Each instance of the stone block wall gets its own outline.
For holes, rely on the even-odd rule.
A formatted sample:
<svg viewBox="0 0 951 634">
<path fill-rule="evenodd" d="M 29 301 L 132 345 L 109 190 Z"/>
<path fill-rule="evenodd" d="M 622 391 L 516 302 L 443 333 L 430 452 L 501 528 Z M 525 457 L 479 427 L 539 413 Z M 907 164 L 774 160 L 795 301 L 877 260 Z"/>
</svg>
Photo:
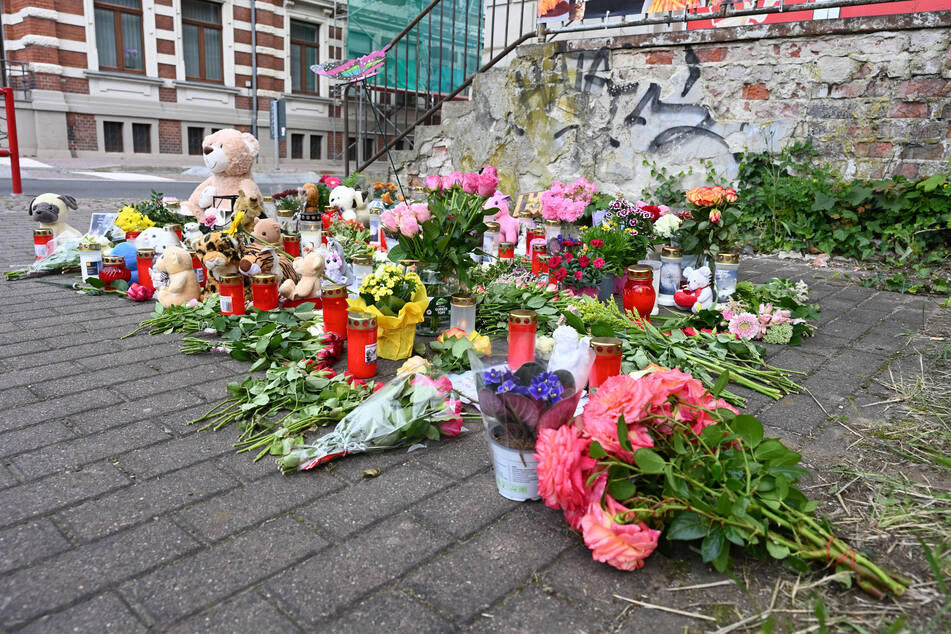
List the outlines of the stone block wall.
<svg viewBox="0 0 951 634">
<path fill-rule="evenodd" d="M 947 169 L 951 144 L 951 11 L 943 11 L 617 38 L 570 41 L 524 46 L 510 67 L 493 69 L 475 79 L 472 101 L 444 105 L 442 127 L 419 136 L 415 151 L 403 154 L 403 168 L 413 177 L 456 169 L 476 169 L 487 162 L 498 166 L 505 191 L 513 193 L 543 189 L 554 179 L 567 180 L 583 175 L 604 185 L 635 193 L 651 183 L 650 162 L 674 172 L 694 167 L 693 183 L 704 181 L 701 161 L 711 161 L 720 174 L 736 175 L 738 154 L 746 150 L 778 149 L 796 140 L 811 140 L 827 162 L 837 165 L 847 177 L 920 176 Z"/>
</svg>

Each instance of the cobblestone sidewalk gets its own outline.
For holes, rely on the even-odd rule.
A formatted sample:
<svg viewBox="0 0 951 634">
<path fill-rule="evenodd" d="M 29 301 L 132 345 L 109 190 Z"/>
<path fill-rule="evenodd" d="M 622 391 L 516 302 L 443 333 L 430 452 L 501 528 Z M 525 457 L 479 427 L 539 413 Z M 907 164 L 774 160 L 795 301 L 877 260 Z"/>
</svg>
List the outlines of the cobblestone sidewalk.
<svg viewBox="0 0 951 634">
<path fill-rule="evenodd" d="M 667 593 L 667 588 L 724 580 L 687 551 L 677 560 L 655 555 L 639 573 L 622 573 L 597 563 L 557 513 L 538 503 L 513 504 L 497 495 L 482 434 L 478 430 L 410 454 L 402 451 L 344 459 L 331 469 L 284 477 L 269 459 L 257 463 L 233 453 L 234 430 L 200 433 L 185 424 L 223 397 L 227 383 L 245 376 L 247 365 L 218 356 L 183 357 L 177 336 L 119 338 L 145 317 L 151 308 L 110 297 L 90 297 L 30 280 L 0 284 L 0 632 L 284 631 L 581 631 L 630 630 L 648 625 L 656 632 L 682 631 L 696 620 L 634 605 L 613 595 L 705 612 L 707 603 L 733 604 L 743 613 L 784 574 L 777 565 L 752 571 L 763 590 L 744 593 L 732 586 Z M 857 287 L 819 275 L 805 265 L 762 259 L 743 262 L 741 277 L 762 282 L 776 275 L 806 279 L 823 310 L 819 334 L 798 348 L 772 350 L 771 364 L 807 373 L 803 384 L 812 391 L 774 402 L 753 395 L 749 408 L 818 470 L 833 463 L 851 440 L 828 416 L 881 398 L 871 380 L 902 348 L 901 332 L 917 330 L 931 309 L 919 299 Z M 32 259 L 27 199 L 0 200 L 0 217 L 8 231 L 0 261 L 4 269 Z M 93 200 L 74 218 L 76 227 L 88 224 L 88 212 L 115 204 Z M 367 481 L 362 470 L 380 468 L 383 475 Z"/>
</svg>

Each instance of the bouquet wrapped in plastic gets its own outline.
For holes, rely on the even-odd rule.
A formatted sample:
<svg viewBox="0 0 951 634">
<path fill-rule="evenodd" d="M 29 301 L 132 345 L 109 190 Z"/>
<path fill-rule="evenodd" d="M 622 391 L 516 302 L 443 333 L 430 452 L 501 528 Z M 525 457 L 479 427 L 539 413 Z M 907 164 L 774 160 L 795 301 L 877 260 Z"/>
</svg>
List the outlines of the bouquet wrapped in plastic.
<svg viewBox="0 0 951 634">
<path fill-rule="evenodd" d="M 444 377 L 434 380 L 424 374 L 410 374 L 396 377 L 342 419 L 331 432 L 318 439 L 312 444 L 298 446 L 278 462 L 285 473 L 310 469 L 332 459 L 350 454 L 400 447 L 427 439 L 438 440 L 443 436 L 454 436 L 460 433 L 464 416 L 461 412 L 462 402 L 450 398 L 452 383 Z"/>
</svg>

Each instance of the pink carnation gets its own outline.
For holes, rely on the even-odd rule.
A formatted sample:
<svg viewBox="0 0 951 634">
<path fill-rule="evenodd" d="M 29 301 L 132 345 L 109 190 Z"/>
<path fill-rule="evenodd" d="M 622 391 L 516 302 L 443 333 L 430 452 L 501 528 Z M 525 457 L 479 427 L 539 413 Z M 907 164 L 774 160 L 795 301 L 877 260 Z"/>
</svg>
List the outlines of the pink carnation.
<svg viewBox="0 0 951 634">
<path fill-rule="evenodd" d="M 619 375 L 606 380 L 590 399 L 583 412 L 584 429 L 587 434 L 599 442 L 605 450 L 621 459 L 629 462 L 633 462 L 633 452 L 622 449 L 617 433 L 618 420 L 623 415 L 628 428 L 628 437 L 633 449 L 652 447 L 653 441 L 646 427 L 638 422 L 645 416 L 647 406 L 652 396 L 638 380 L 628 375 Z"/>
<path fill-rule="evenodd" d="M 604 267 L 605 261 L 602 257 L 598 257 L 594 259 L 592 264 L 595 269 L 599 269 Z"/>
<path fill-rule="evenodd" d="M 479 174 L 468 172 L 462 175 L 462 187 L 464 192 L 471 194 L 476 194 L 479 186 Z"/>
<path fill-rule="evenodd" d="M 566 425 L 555 429 L 547 428 L 539 431 L 535 457 L 538 461 L 539 491 L 543 500 L 550 508 L 563 510 L 567 521 L 575 530 L 579 530 L 581 517 L 587 506 L 588 491 L 585 486 L 587 480 L 595 466 L 596 461 L 588 456 L 588 448 L 592 439 L 582 437 L 579 431 L 573 427 Z"/>
<path fill-rule="evenodd" d="M 644 565 L 644 561 L 657 547 L 660 531 L 648 528 L 644 523 L 621 524 L 614 521 L 614 513 L 607 513 L 597 500 L 590 504 L 586 513 L 581 519 L 581 528 L 585 543 L 592 551 L 592 556 L 594 560 L 606 563 L 621 570 L 630 571 L 638 569 Z M 620 507 L 620 512 L 627 510 L 607 496 L 610 506 Z"/>
<path fill-rule="evenodd" d="M 440 189 L 442 181 L 438 175 L 430 175 L 425 180 L 425 184 L 426 188 L 432 191 L 436 191 Z"/>
</svg>

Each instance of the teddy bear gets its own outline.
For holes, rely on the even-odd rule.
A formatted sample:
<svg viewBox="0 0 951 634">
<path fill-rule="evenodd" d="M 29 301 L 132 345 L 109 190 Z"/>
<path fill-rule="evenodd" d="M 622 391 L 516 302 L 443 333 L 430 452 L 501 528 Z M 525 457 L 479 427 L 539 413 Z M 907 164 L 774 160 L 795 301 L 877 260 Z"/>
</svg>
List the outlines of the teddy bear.
<svg viewBox="0 0 951 634">
<path fill-rule="evenodd" d="M 213 232 L 203 236 L 194 242 L 193 249 L 209 273 L 205 283 L 203 298 L 219 292 L 220 278 L 225 275 L 236 275 L 238 271 L 238 265 L 242 255 L 240 243 L 234 238 L 223 232 Z"/>
<path fill-rule="evenodd" d="M 242 256 L 238 264 L 239 272 L 246 276 L 251 276 L 261 273 L 272 273 L 277 275 L 279 284 L 288 279 L 298 281 L 299 277 L 293 266 L 291 259 L 283 253 L 277 253 L 275 246 L 281 244 L 281 227 L 276 219 L 255 219 L 252 235 L 274 246 L 269 246 L 253 239 L 242 247 Z"/>
<path fill-rule="evenodd" d="M 707 265 L 696 269 L 689 267 L 684 269 L 683 274 L 687 282 L 686 288 L 675 292 L 673 298 L 676 305 L 681 308 L 690 309 L 695 313 L 704 308 L 710 308 L 713 304 L 713 293 L 710 286 L 711 272 Z"/>
<path fill-rule="evenodd" d="M 167 285 L 159 287 L 156 293 L 156 298 L 163 307 L 186 304 L 192 300 L 197 300 L 201 292 L 193 268 L 190 254 L 181 247 L 171 246 L 166 249 L 153 268 L 162 275 L 167 277 Z"/>
<path fill-rule="evenodd" d="M 184 225 L 183 232 L 183 242 L 186 246 L 191 247 L 195 239 L 199 238 L 203 235 L 200 230 L 200 225 L 196 222 L 189 222 Z"/>
<path fill-rule="evenodd" d="M 77 209 L 77 203 L 74 197 L 67 195 L 60 195 L 52 193 L 44 193 L 32 199 L 29 206 L 29 215 L 34 216 L 43 228 L 52 230 L 54 238 L 69 238 L 80 239 L 83 234 L 66 222 L 69 209 Z"/>
<path fill-rule="evenodd" d="M 483 209 L 487 211 L 493 209 L 499 210 L 494 214 L 486 217 L 486 221 L 491 220 L 497 222 L 500 226 L 500 242 L 518 243 L 520 226 L 518 221 L 510 215 L 509 208 L 509 203 L 510 197 L 501 193 L 500 191 L 496 191 L 485 203 Z"/>
<path fill-rule="evenodd" d="M 141 232 L 133 241 L 136 249 L 153 249 L 157 255 L 162 254 L 169 246 L 182 246 L 176 233 L 164 227 L 149 227 Z"/>
<path fill-rule="evenodd" d="M 304 211 L 307 213 L 320 213 L 320 195 L 319 188 L 312 183 L 305 183 L 300 190 L 304 195 L 305 199 L 305 207 Z"/>
<path fill-rule="evenodd" d="M 369 228 L 369 213 L 366 198 L 362 192 L 346 186 L 340 185 L 331 190 L 328 203 L 330 207 L 334 207 L 340 210 L 342 218 L 346 220 L 354 220 L 362 224 L 364 227 Z"/>
<path fill-rule="evenodd" d="M 255 196 L 262 201 L 261 193 L 251 174 L 253 162 L 259 151 L 259 142 L 253 135 L 228 128 L 220 130 L 206 137 L 202 143 L 202 151 L 205 165 L 212 174 L 195 188 L 188 200 L 182 203 L 184 210 L 193 215 L 197 221 L 207 226 L 222 225 L 230 218 L 231 203 L 226 199 L 215 204 L 214 197 L 237 196 L 240 189 L 250 196 Z"/>
<path fill-rule="evenodd" d="M 264 209 L 261 195 L 247 194 L 239 189 L 237 198 L 233 206 L 233 212 L 236 213 L 240 211 L 244 212 L 241 222 L 241 226 L 248 232 L 252 232 L 256 221 L 260 218 L 264 217 Z"/>
<path fill-rule="evenodd" d="M 281 296 L 291 300 L 298 300 L 315 298 L 319 296 L 325 267 L 325 257 L 319 250 L 294 259 L 293 266 L 300 279 L 296 283 L 289 279 L 284 281 L 279 290 Z"/>
</svg>

